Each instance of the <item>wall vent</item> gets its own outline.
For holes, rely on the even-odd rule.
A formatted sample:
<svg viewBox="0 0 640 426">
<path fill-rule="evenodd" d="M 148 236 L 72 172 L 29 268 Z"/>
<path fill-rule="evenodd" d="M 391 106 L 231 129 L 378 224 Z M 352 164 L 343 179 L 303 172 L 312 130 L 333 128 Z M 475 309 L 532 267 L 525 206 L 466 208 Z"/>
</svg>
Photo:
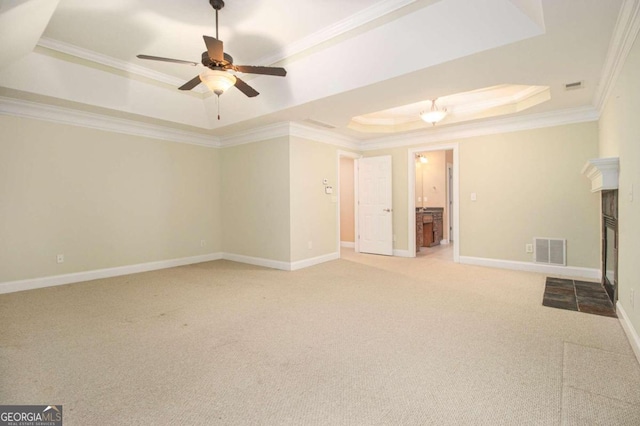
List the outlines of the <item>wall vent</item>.
<svg viewBox="0 0 640 426">
<path fill-rule="evenodd" d="M 320 127 L 328 129 L 335 129 L 336 127 L 330 124 L 316 120 L 308 118 L 304 120 L 304 122 Z"/>
<path fill-rule="evenodd" d="M 554 265 L 566 266 L 566 239 L 550 238 L 534 238 L 534 262 L 536 263 Z"/>
<path fill-rule="evenodd" d="M 584 82 L 582 81 L 576 81 L 578 82 L 566 83 L 565 86 L 565 90 L 575 90 L 580 89 L 584 87 Z"/>
</svg>

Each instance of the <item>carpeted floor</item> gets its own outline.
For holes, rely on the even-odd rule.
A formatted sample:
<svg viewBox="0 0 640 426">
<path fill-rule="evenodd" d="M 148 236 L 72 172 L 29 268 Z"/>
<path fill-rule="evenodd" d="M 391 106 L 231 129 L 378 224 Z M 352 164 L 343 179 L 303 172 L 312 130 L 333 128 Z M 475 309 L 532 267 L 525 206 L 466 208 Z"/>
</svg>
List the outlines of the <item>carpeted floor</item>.
<svg viewBox="0 0 640 426">
<path fill-rule="evenodd" d="M 0 404 L 64 404 L 65 425 L 556 425 L 640 425 L 640 368 L 617 319 L 545 307 L 540 304 L 545 285 L 545 275 L 452 264 L 447 247 L 420 253 L 417 260 L 363 255 L 345 249 L 342 259 L 294 272 L 283 272 L 225 261 L 215 262 L 0 296 Z"/>
</svg>

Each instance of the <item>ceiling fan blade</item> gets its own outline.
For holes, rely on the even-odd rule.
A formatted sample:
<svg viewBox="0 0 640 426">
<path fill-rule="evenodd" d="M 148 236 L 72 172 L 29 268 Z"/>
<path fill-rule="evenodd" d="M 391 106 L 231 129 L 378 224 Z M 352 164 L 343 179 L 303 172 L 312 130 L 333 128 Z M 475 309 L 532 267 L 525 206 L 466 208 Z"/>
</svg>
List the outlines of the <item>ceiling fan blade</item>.
<svg viewBox="0 0 640 426">
<path fill-rule="evenodd" d="M 179 90 L 190 90 L 194 88 L 199 84 L 201 83 L 201 80 L 199 75 L 198 75 L 180 87 L 179 86 Z"/>
<path fill-rule="evenodd" d="M 194 62 L 168 58 L 153 56 L 145 55 L 141 54 L 136 56 L 140 59 L 151 60 L 167 62 L 185 64 L 196 66 L 199 64 Z"/>
<path fill-rule="evenodd" d="M 254 66 L 247 66 L 239 65 L 234 67 L 239 71 L 245 73 L 257 74 L 277 76 L 282 76 L 282 77 L 286 76 L 287 72 L 284 68 L 276 67 Z"/>
<path fill-rule="evenodd" d="M 208 36 L 204 35 L 203 37 L 206 45 L 209 57 L 212 61 L 219 62 L 224 61 L 223 42 L 213 37 Z"/>
<path fill-rule="evenodd" d="M 236 80 L 235 87 L 237 88 L 247 96 L 250 97 L 254 97 L 260 94 L 257 92 L 254 88 L 250 86 L 245 82 L 236 76 Z"/>
</svg>

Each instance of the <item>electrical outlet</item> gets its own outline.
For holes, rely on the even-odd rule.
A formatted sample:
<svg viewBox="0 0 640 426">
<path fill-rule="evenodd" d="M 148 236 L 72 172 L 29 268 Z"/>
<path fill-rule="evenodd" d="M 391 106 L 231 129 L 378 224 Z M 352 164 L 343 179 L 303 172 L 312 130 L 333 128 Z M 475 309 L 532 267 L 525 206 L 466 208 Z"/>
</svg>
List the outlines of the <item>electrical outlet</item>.
<svg viewBox="0 0 640 426">
<path fill-rule="evenodd" d="M 533 253 L 533 244 L 526 244 L 525 247 L 526 253 Z"/>
<path fill-rule="evenodd" d="M 59 264 L 64 263 L 64 254 L 58 254 L 57 257 L 57 263 Z"/>
<path fill-rule="evenodd" d="M 203 247 L 206 245 L 206 240 L 201 240 L 200 242 L 200 246 Z"/>
</svg>

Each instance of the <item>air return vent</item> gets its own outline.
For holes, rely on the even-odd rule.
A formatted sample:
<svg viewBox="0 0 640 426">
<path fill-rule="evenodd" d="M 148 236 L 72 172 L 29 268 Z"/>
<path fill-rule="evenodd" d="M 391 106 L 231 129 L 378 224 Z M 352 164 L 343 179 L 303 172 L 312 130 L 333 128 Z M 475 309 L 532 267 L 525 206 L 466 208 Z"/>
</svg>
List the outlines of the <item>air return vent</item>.
<svg viewBox="0 0 640 426">
<path fill-rule="evenodd" d="M 566 239 L 548 238 L 534 238 L 534 259 L 535 263 L 566 266 Z"/>
<path fill-rule="evenodd" d="M 565 86 L 565 90 L 573 90 L 582 89 L 584 86 L 584 82 L 582 81 L 576 81 L 578 82 L 566 83 Z"/>
<path fill-rule="evenodd" d="M 316 120 L 308 118 L 303 121 L 316 126 L 321 127 L 328 129 L 335 129 L 336 127 L 330 124 Z"/>
</svg>

